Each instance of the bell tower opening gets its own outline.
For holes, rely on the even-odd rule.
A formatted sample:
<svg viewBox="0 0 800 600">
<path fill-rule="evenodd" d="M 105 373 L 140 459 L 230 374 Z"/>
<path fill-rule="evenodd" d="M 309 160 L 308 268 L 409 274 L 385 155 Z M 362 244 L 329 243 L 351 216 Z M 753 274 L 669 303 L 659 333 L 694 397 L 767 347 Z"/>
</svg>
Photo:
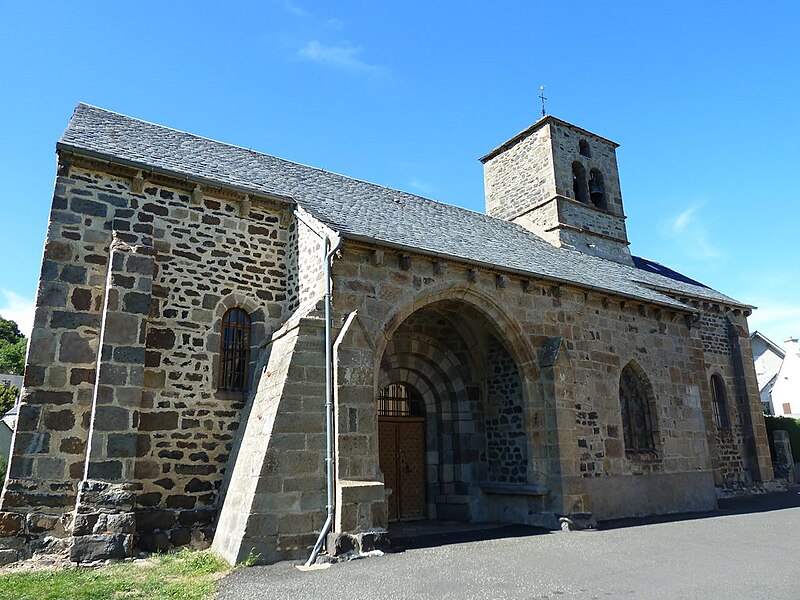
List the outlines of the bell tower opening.
<svg viewBox="0 0 800 600">
<path fill-rule="evenodd" d="M 573 189 L 573 197 L 578 201 L 585 204 L 589 202 L 589 196 L 587 193 L 587 188 L 586 173 L 585 169 L 581 163 L 577 161 L 572 163 Z"/>
<path fill-rule="evenodd" d="M 597 168 L 590 170 L 589 183 L 589 193 L 592 204 L 596 207 L 603 210 L 606 210 L 605 188 L 602 174 Z"/>
</svg>

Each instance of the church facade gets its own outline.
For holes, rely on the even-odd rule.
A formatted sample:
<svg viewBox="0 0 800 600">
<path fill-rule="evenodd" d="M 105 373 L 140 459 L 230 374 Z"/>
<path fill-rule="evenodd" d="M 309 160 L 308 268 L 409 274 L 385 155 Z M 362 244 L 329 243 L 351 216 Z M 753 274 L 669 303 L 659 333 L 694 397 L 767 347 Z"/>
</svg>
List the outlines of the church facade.
<svg viewBox="0 0 800 600">
<path fill-rule="evenodd" d="M 80 104 L 57 146 L 58 167 L 18 421 L 0 507 L 0 559 L 7 562 L 38 551 L 65 550 L 76 562 L 130 555 L 133 551 L 208 544 L 233 563 L 255 555 L 265 562 L 305 557 L 326 530 L 330 552 L 373 544 L 395 520 L 432 519 L 559 526 L 559 518 L 571 515 L 599 519 L 713 509 L 719 493 L 753 488 L 773 477 L 746 320 L 752 308 L 654 262 L 630 255 L 614 143 L 549 115 L 483 157 L 488 214 L 480 214 Z"/>
</svg>

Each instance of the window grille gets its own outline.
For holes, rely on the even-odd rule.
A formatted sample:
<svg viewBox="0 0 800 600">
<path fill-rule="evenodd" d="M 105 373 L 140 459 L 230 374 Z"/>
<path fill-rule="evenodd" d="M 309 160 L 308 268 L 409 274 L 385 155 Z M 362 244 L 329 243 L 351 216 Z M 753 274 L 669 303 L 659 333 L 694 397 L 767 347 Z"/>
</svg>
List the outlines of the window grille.
<svg viewBox="0 0 800 600">
<path fill-rule="evenodd" d="M 250 342 L 250 318 L 246 311 L 237 307 L 228 310 L 223 317 L 221 333 L 220 363 L 218 389 L 226 391 L 246 391 L 248 386 L 248 373 Z"/>
<path fill-rule="evenodd" d="M 421 416 L 421 412 L 418 405 L 411 396 L 410 390 L 406 385 L 399 383 L 394 383 L 389 385 L 379 393 L 378 402 L 378 416 L 389 417 L 414 417 Z"/>
<path fill-rule="evenodd" d="M 711 376 L 712 399 L 712 407 L 715 425 L 720 429 L 730 429 L 730 422 L 727 408 L 727 404 L 724 381 L 720 375 L 716 374 Z"/>
</svg>

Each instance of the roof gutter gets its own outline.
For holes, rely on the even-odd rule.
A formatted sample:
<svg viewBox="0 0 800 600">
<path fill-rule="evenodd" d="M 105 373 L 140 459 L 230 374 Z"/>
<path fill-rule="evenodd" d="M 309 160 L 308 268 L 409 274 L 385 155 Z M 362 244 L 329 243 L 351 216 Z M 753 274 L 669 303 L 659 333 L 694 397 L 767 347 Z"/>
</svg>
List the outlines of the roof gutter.
<svg viewBox="0 0 800 600">
<path fill-rule="evenodd" d="M 305 564 L 306 568 L 314 564 L 334 521 L 335 497 L 334 446 L 333 368 L 332 315 L 332 294 L 331 271 L 332 261 L 342 243 L 342 236 L 335 230 L 332 236 L 322 232 L 302 218 L 295 205 L 292 209 L 292 214 L 323 241 L 322 247 L 323 265 L 325 285 L 324 303 L 325 319 L 325 404 L 326 426 L 326 486 L 327 502 L 326 506 L 327 516 L 310 555 Z"/>
</svg>

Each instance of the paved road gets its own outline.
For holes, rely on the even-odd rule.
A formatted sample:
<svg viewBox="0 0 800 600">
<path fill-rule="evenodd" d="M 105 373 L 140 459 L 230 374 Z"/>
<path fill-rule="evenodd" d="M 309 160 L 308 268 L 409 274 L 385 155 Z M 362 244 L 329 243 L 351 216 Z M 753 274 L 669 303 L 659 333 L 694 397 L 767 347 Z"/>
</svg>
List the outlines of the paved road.
<svg viewBox="0 0 800 600">
<path fill-rule="evenodd" d="M 334 565 L 326 570 L 302 572 L 290 563 L 236 570 L 220 582 L 219 600 L 278 599 L 338 600 L 347 598 L 404 599 L 617 599 L 742 599 L 800 600 L 800 582 L 794 570 L 800 541 L 800 493 L 796 491 L 747 501 L 730 503 L 719 512 L 666 522 L 662 519 L 616 522 L 599 531 L 563 532 L 460 543 L 416 549 Z"/>
</svg>

